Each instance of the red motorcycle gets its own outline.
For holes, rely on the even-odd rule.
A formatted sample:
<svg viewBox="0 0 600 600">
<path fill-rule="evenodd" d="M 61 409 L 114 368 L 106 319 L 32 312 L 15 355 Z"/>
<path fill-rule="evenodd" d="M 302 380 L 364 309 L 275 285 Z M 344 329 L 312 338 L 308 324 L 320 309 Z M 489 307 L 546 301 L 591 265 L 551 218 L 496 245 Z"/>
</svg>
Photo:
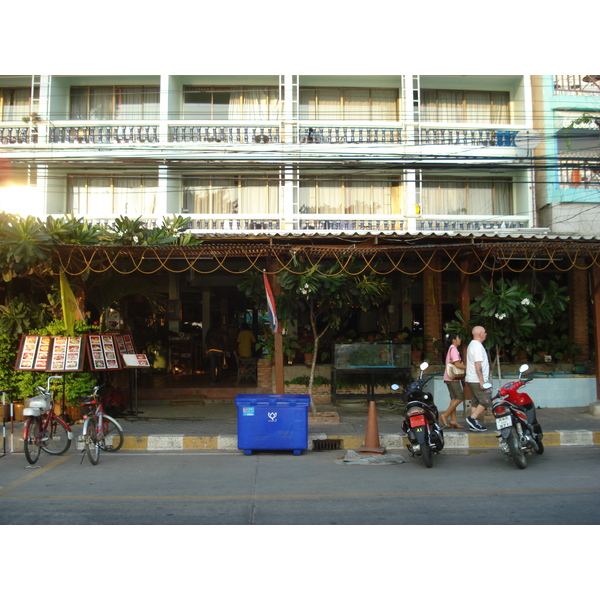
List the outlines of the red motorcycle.
<svg viewBox="0 0 600 600">
<path fill-rule="evenodd" d="M 492 399 L 492 412 L 496 420 L 496 426 L 499 431 L 500 445 L 501 450 L 512 458 L 518 468 L 523 469 L 527 467 L 526 454 L 532 451 L 542 455 L 544 449 L 542 440 L 543 436 L 542 428 L 537 420 L 535 404 L 528 394 L 518 391 L 522 386 L 532 381 L 533 378 L 522 379 L 523 373 L 529 369 L 529 365 L 521 365 L 520 370 L 519 380 L 511 382 L 505 384 Z"/>
</svg>

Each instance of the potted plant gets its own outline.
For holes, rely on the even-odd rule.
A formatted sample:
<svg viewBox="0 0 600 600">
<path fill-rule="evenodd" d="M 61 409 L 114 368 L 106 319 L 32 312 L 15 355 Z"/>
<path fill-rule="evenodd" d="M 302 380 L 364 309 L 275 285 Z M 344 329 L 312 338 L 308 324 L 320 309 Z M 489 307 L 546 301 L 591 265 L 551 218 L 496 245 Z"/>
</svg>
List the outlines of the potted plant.
<svg viewBox="0 0 600 600">
<path fill-rule="evenodd" d="M 411 360 L 413 364 L 419 364 L 422 359 L 425 346 L 425 338 L 422 334 L 417 336 L 413 336 L 411 340 Z"/>
</svg>

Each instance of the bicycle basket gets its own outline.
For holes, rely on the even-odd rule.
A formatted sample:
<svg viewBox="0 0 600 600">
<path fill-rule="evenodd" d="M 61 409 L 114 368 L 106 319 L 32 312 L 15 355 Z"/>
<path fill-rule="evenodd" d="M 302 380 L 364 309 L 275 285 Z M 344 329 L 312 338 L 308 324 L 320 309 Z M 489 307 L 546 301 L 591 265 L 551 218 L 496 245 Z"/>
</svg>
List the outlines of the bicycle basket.
<svg viewBox="0 0 600 600">
<path fill-rule="evenodd" d="M 41 413 L 47 412 L 50 408 L 50 403 L 47 397 L 42 395 L 39 395 L 28 400 L 27 406 L 29 408 L 35 408 L 40 409 Z"/>
</svg>

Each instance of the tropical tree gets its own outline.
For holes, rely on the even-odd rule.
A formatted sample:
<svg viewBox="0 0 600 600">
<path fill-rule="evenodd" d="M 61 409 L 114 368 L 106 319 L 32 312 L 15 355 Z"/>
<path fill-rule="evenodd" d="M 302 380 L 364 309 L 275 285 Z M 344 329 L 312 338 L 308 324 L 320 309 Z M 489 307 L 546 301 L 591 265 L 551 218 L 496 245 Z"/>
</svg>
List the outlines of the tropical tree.
<svg viewBox="0 0 600 600">
<path fill-rule="evenodd" d="M 309 264 L 297 256 L 292 261 L 292 270 L 283 271 L 277 275 L 277 281 L 283 293 L 275 295 L 278 317 L 288 320 L 306 313 L 314 341 L 314 349 L 308 387 L 313 413 L 315 408 L 312 402 L 312 390 L 320 341 L 326 333 L 337 333 L 351 314 L 352 308 L 365 311 L 388 302 L 390 294 L 390 285 L 388 281 L 365 267 L 364 263 L 357 259 L 350 260 L 342 267 L 337 261 L 322 261 L 316 264 Z M 263 287 L 259 286 L 257 275 L 252 273 L 238 288 L 259 301 L 257 305 L 266 307 L 266 298 Z"/>
</svg>

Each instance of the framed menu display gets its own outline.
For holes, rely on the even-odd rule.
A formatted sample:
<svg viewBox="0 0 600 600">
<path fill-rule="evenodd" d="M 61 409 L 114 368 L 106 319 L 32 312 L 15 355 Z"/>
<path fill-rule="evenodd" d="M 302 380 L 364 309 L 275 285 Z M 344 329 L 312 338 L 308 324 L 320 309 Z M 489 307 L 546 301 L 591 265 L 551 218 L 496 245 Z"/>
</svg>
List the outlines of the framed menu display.
<svg viewBox="0 0 600 600">
<path fill-rule="evenodd" d="M 68 371 L 78 371 L 83 369 L 83 338 L 79 337 L 53 337 L 53 341 L 50 366 L 49 370 L 53 372 Z"/>
<path fill-rule="evenodd" d="M 17 359 L 16 370 L 48 371 L 53 372 L 71 372 L 83 370 L 85 350 L 82 337 L 43 336 L 26 335 L 21 338 L 21 345 Z"/>
<path fill-rule="evenodd" d="M 149 368 L 150 366 L 149 360 L 145 354 L 123 354 L 122 357 L 124 364 L 125 368 L 129 367 L 142 368 Z"/>
<path fill-rule="evenodd" d="M 135 354 L 135 347 L 133 343 L 132 336 L 129 334 L 125 334 L 123 335 L 115 335 L 115 338 L 119 353 L 122 355 L 127 354 Z"/>
<path fill-rule="evenodd" d="M 106 334 L 89 334 L 87 337 L 90 360 L 90 368 L 92 371 L 115 370 L 121 369 L 120 356 L 117 343 L 114 335 Z"/>
</svg>

